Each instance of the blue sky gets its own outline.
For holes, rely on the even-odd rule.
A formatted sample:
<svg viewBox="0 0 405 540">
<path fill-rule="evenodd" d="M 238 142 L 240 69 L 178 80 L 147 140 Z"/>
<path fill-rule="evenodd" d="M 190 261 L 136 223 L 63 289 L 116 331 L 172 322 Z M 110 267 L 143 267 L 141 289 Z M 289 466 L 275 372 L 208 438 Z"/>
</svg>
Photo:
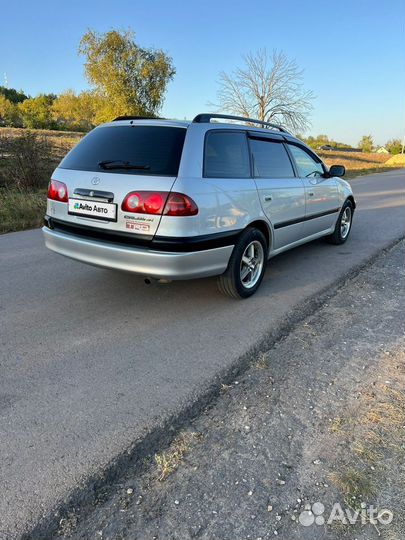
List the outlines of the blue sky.
<svg viewBox="0 0 405 540">
<path fill-rule="evenodd" d="M 24 90 L 32 95 L 42 92 L 60 92 L 69 87 L 79 91 L 88 87 L 83 72 L 83 59 L 77 55 L 77 46 L 82 35 L 89 28 L 102 32 L 111 29 L 133 29 L 140 46 L 163 48 L 173 59 L 178 74 L 169 86 L 162 114 L 168 117 L 189 118 L 208 109 L 207 103 L 216 99 L 218 74 L 221 70 L 230 71 L 241 62 L 241 55 L 262 47 L 282 50 L 305 70 L 305 86 L 316 94 L 310 134 L 325 133 L 334 138 L 356 144 L 362 134 L 371 133 L 379 144 L 392 137 L 403 138 L 405 118 L 405 0 L 337 0 L 332 2 L 319 0 L 186 0 L 110 0 L 42 0 L 13 2 L 0 0 L 2 19 L 0 35 L 0 85 L 6 72 L 9 86 Z"/>
</svg>

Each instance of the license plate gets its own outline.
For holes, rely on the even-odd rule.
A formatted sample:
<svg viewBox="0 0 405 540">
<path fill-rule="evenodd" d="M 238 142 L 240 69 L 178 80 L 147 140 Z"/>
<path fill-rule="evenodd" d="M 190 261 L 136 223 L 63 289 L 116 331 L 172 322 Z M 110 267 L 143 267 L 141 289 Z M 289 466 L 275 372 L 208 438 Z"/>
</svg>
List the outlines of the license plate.
<svg viewBox="0 0 405 540">
<path fill-rule="evenodd" d="M 117 221 L 117 204 L 100 202 L 92 200 L 68 198 L 68 214 L 99 219 L 109 221 Z"/>
</svg>

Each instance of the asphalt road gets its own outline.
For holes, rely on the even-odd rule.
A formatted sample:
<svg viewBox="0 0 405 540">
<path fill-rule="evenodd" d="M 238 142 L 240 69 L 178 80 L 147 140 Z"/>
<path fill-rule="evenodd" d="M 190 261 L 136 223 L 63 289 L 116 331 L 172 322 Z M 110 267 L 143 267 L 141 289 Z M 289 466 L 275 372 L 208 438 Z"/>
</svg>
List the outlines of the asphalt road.
<svg viewBox="0 0 405 540">
<path fill-rule="evenodd" d="M 47 514 L 77 486 L 102 469 L 148 429 L 195 400 L 219 372 L 227 368 L 256 342 L 270 332 L 301 302 L 327 287 L 405 233 L 404 198 L 405 172 L 393 171 L 352 180 L 358 207 L 350 240 L 343 246 L 332 246 L 320 241 L 298 248 L 271 261 L 259 292 L 251 299 L 239 302 L 223 297 L 217 292 L 215 279 L 146 286 L 141 278 L 82 265 L 46 251 L 39 230 L 0 235 L 0 538 L 16 538 Z"/>
</svg>

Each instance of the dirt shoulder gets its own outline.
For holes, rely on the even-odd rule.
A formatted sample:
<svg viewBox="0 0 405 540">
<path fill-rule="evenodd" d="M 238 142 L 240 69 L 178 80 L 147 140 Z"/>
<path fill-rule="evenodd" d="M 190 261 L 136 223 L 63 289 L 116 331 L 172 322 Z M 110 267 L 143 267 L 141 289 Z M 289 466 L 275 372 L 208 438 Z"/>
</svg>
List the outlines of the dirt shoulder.
<svg viewBox="0 0 405 540">
<path fill-rule="evenodd" d="M 376 262 L 343 287 L 321 308 L 270 350 L 262 354 L 239 380 L 224 388 L 221 397 L 161 454 L 145 464 L 144 472 L 137 476 L 128 476 L 114 487 L 114 494 L 105 499 L 101 494 L 91 513 L 85 517 L 75 512 L 60 523 L 60 538 L 91 539 L 233 539 L 309 539 L 374 538 L 401 539 L 405 534 L 402 495 L 405 485 L 403 434 L 404 418 L 403 404 L 404 316 L 403 310 L 404 274 L 403 262 L 404 246 L 402 242 L 381 256 Z M 392 522 L 385 525 L 379 520 L 370 524 L 370 505 L 379 510 L 387 509 L 394 514 Z M 328 524 L 332 509 L 336 518 Z M 384 513 L 382 521 L 390 519 L 390 513 Z"/>
</svg>

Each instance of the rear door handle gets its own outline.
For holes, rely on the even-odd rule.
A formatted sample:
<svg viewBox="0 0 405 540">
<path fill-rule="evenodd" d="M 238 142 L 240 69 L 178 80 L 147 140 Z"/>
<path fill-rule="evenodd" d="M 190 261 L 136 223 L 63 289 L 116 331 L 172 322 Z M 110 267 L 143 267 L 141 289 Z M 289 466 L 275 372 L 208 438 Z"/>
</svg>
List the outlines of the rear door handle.
<svg viewBox="0 0 405 540">
<path fill-rule="evenodd" d="M 314 192 L 309 192 L 308 195 L 310 196 L 314 196 Z"/>
<path fill-rule="evenodd" d="M 269 202 L 267 201 L 272 201 L 272 196 L 268 195 L 269 196 L 264 196 L 264 201 Z"/>
</svg>

